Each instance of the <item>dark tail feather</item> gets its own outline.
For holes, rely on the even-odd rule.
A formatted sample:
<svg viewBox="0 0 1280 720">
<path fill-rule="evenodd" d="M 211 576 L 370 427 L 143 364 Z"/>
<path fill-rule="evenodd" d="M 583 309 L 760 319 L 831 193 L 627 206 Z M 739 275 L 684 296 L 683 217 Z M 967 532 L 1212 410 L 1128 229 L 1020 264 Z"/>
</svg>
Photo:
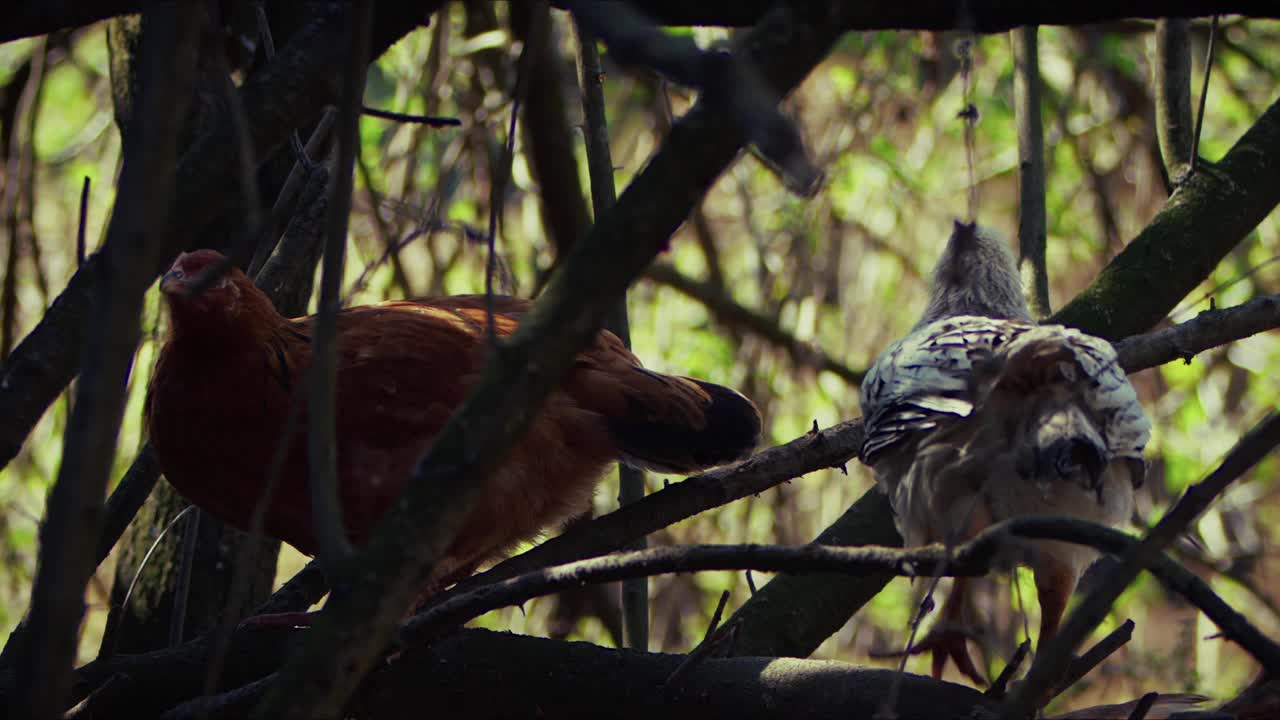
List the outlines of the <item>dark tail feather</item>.
<svg viewBox="0 0 1280 720">
<path fill-rule="evenodd" d="M 609 418 L 609 427 L 620 449 L 621 459 L 633 465 L 661 472 L 688 473 L 737 461 L 751 454 L 759 442 L 762 426 L 760 413 L 751 400 L 729 388 L 689 378 L 670 378 L 694 384 L 706 396 L 701 401 L 701 418 L 677 418 L 668 413 L 654 414 L 636 406 L 624 416 Z"/>
</svg>

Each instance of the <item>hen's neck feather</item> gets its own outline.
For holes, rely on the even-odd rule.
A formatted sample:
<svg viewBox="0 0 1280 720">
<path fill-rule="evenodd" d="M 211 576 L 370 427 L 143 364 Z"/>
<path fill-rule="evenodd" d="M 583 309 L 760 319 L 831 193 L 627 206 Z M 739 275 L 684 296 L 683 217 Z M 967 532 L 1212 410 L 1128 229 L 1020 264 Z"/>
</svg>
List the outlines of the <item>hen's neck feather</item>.
<svg viewBox="0 0 1280 720">
<path fill-rule="evenodd" d="M 171 301 L 171 341 L 190 346 L 221 347 L 241 347 L 268 343 L 289 321 L 278 312 L 267 296 L 246 277 L 232 278 L 230 287 L 217 291 L 210 291 L 209 297 Z"/>
<path fill-rule="evenodd" d="M 916 329 L 943 318 L 961 315 L 973 315 L 1029 322 L 1033 320 L 1022 292 L 1021 283 L 1013 258 L 1002 240 L 991 231 L 981 227 L 970 230 L 958 227 L 950 239 L 934 271 L 930 299 L 926 310 Z"/>
</svg>

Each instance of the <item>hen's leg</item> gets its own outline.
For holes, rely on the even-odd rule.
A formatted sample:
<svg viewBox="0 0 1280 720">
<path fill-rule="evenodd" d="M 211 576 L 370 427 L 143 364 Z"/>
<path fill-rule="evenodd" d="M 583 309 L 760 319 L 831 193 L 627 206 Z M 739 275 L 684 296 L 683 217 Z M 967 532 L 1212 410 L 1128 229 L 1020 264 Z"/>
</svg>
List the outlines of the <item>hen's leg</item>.
<svg viewBox="0 0 1280 720">
<path fill-rule="evenodd" d="M 1038 560 L 1034 569 L 1034 576 L 1041 613 L 1040 630 L 1036 646 L 1037 652 L 1056 634 L 1077 581 L 1076 574 L 1070 566 L 1064 563 L 1042 555 Z"/>
<path fill-rule="evenodd" d="M 1070 565 L 1041 554 L 1034 566 L 1033 571 L 1041 613 L 1040 628 L 1036 644 L 1036 653 L 1041 652 L 1047 642 L 1056 635 L 1068 603 L 1078 580 L 1077 574 Z M 1056 695 L 1056 689 L 1050 687 L 1038 703 L 1042 708 Z"/>
<path fill-rule="evenodd" d="M 956 578 L 951 592 L 944 604 L 939 620 L 922 640 L 912 646 L 908 652 L 912 654 L 932 652 L 932 675 L 936 680 L 941 678 L 948 659 L 954 660 L 958 670 L 979 686 L 987 686 L 987 680 L 978 670 L 968 651 L 968 640 L 974 637 L 973 631 L 968 628 L 966 622 L 968 599 L 968 578 Z"/>
</svg>

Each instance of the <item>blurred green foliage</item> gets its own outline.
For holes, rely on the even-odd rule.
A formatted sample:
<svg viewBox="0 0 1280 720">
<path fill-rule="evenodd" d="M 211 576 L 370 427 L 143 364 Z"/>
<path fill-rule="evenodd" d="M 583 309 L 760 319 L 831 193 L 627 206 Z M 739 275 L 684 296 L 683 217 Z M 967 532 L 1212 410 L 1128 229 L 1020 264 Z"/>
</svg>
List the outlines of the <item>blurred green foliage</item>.
<svg viewBox="0 0 1280 720">
<path fill-rule="evenodd" d="M 851 33 L 787 103 L 828 177 L 823 192 L 807 203 L 791 196 L 748 155 L 722 176 L 702 206 L 705 233 L 686 223 L 663 259 L 688 275 L 718 281 L 734 299 L 856 369 L 912 325 L 924 303 L 928 272 L 954 217 L 965 215 L 969 173 L 958 111 L 965 102 L 952 33 Z M 361 161 L 349 239 L 348 284 L 438 211 L 438 222 L 373 269 L 351 304 L 414 294 L 481 292 L 494 167 L 506 137 L 519 45 L 502 29 L 466 38 L 462 6 L 454 4 L 447 18 L 400 41 L 370 71 L 365 104 L 402 112 L 457 116 L 462 127 L 435 129 L 366 117 L 361 124 Z M 1055 308 L 1077 293 L 1164 203 L 1150 89 L 1152 26 L 1137 22 L 1075 29 L 1044 28 L 1040 36 L 1048 174 L 1049 264 Z M 1 226 L 8 272 L 17 274 L 17 302 L 1 311 L 21 339 L 74 271 L 79 194 L 85 177 L 92 182 L 86 233 L 92 250 L 110 211 L 120 143 L 112 122 L 104 30 L 93 26 L 73 33 L 57 46 L 30 40 L 0 45 L 0 84 L 10 83 L 24 65 L 43 57 L 44 72 L 30 140 L 12 151 L 33 153 L 33 243 L 22 244 Z M 633 346 L 648 366 L 736 386 L 755 399 L 766 416 L 769 445 L 858 414 L 857 389 L 830 374 L 817 375 L 774 345 L 669 288 L 642 279 L 629 296 Z M 1138 507 L 1146 524 L 1186 485 L 1204 475 L 1245 428 L 1280 401 L 1280 336 L 1272 332 L 1134 377 L 1155 426 L 1151 475 Z M 1148 690 L 1193 690 L 1218 697 L 1229 695 L 1253 674 L 1249 661 L 1181 603 L 1145 579 L 1126 593 L 1104 632 L 1128 616 L 1139 622 L 1134 640 L 1086 684 L 1090 699 L 1128 699 Z M 1231 491 L 1199 524 L 1204 550 L 1191 565 L 1268 633 L 1280 631 L 1273 598 L 1280 596 L 1280 570 L 1270 549 L 1280 507 L 1279 460 L 1273 457 Z M 832 470 L 814 474 L 656 533 L 650 542 L 807 542 L 871 484 L 866 469 L 853 462 L 848 477 Z M 18 459 L 0 472 L 0 638 L 24 612 L 34 566 L 36 522 L 59 461 L 66 397 L 49 409 Z M 1223 24 L 1200 153 L 1214 160 L 1274 101 L 1280 81 L 1280 26 L 1232 19 Z M 975 44 L 970 96 L 981 113 L 974 150 L 983 221 L 1013 237 L 1018 201 L 1011 51 L 1007 36 L 987 36 Z M 607 63 L 606 93 L 617 184 L 622 189 L 660 141 L 668 111 L 678 116 L 691 105 L 692 93 Z M 537 185 L 525 154 L 528 135 L 518 135 L 513 175 L 500 209 L 501 288 L 528 296 L 554 257 L 538 212 L 540 197 L 560 190 Z M 656 578 L 652 583 L 653 649 L 683 652 L 700 639 L 722 590 L 732 591 L 730 610 L 750 592 L 742 572 Z M 1171 317 L 1186 320 L 1213 300 L 1221 307 L 1280 290 L 1280 219 L 1273 213 Z M 818 656 L 890 665 L 867 654 L 902 647 L 916 600 L 912 586 L 898 580 L 822 647 Z M 991 666 L 998 670 L 1037 616 L 1022 619 L 1011 597 L 1035 597 L 1023 572 L 1015 594 L 1007 577 L 986 588 Z M 163 330 L 157 300 L 149 300 L 114 477 L 121 476 L 142 436 L 141 401 Z M 549 598 L 483 617 L 477 625 L 543 633 L 556 602 Z M 108 561 L 91 585 L 84 649 L 96 648 L 110 574 Z M 1194 24 L 1194 98 L 1198 98 L 1207 25 Z M 568 637 L 609 643 L 602 622 L 586 617 Z M 575 42 L 559 13 L 553 30 L 568 70 Z M 600 514 L 616 507 L 616 488 L 606 484 L 596 496 Z M 725 31 L 696 29 L 689 34 L 702 44 L 724 40 Z M 303 563 L 291 549 L 281 559 L 281 580 Z M 570 122 L 581 123 L 581 108 L 570 94 Z M 915 657 L 907 667 L 922 672 L 927 660 Z M 649 477 L 652 489 L 675 478 Z M 586 159 L 577 148 L 584 186 Z"/>
</svg>

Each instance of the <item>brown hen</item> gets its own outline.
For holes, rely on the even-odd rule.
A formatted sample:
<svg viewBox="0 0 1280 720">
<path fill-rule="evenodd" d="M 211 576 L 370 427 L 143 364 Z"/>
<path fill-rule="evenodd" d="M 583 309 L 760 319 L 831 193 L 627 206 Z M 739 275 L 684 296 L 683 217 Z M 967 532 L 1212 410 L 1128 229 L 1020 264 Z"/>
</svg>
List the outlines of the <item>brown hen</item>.
<svg viewBox="0 0 1280 720">
<path fill-rule="evenodd" d="M 308 490 L 304 375 L 311 359 L 314 318 L 285 319 L 247 276 L 234 267 L 202 294 L 189 292 L 200 274 L 223 259 L 215 251 L 203 250 L 181 255 L 159 284 L 172 315 L 171 333 L 155 369 L 145 408 L 152 443 L 167 480 L 193 503 L 231 525 L 246 530 L 263 493 L 276 445 L 287 442 L 278 488 L 267 506 L 263 532 L 312 555 L 317 550 Z M 761 417 L 751 401 L 730 388 L 646 370 L 614 334 L 601 331 L 549 397 L 524 436 L 495 471 L 424 591 L 434 591 L 589 506 L 596 483 L 616 459 L 663 472 L 685 473 L 734 461 L 750 453 L 760 437 Z M 488 348 L 484 296 L 418 298 L 343 309 L 337 319 L 336 431 L 339 495 L 350 542 L 363 544 L 410 478 L 413 469 L 480 375 Z M 515 297 L 494 298 L 496 334 L 510 336 L 531 303 Z M 285 439 L 286 421 L 293 401 L 303 402 L 294 431 Z"/>
</svg>

